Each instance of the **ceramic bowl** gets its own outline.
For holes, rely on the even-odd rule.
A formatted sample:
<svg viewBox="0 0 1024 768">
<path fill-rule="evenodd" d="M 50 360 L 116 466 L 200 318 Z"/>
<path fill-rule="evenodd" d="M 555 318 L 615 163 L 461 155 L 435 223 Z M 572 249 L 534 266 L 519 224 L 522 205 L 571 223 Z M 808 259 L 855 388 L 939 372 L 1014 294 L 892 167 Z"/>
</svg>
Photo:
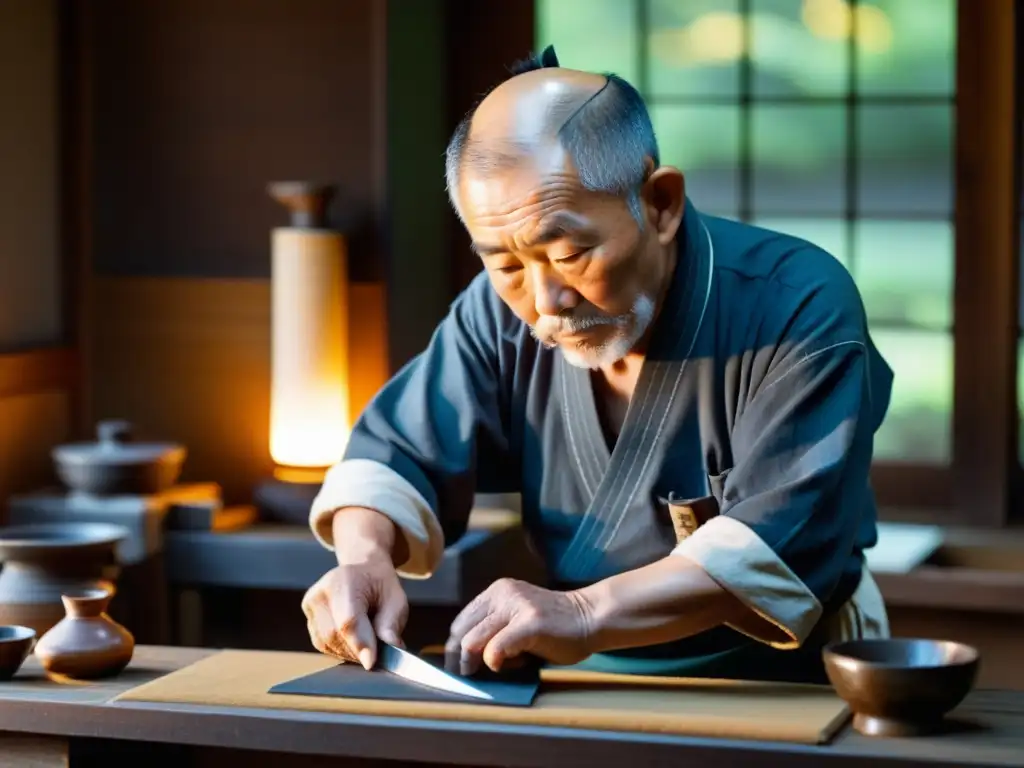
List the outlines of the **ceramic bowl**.
<svg viewBox="0 0 1024 768">
<path fill-rule="evenodd" d="M 0 527 L 0 561 L 51 565 L 66 564 L 86 556 L 103 560 L 112 560 L 118 543 L 128 535 L 127 529 L 121 526 L 106 523 L 82 522 L 65 522 L 61 523 L 42 523 Z"/>
<path fill-rule="evenodd" d="M 824 663 L 828 677 L 839 696 L 847 702 L 854 715 L 853 725 L 861 733 L 871 736 L 916 736 L 943 730 L 945 716 L 961 702 L 975 683 L 979 665 L 979 653 L 975 648 L 952 641 L 925 639 L 894 638 L 850 641 L 831 645 L 824 650 Z"/>
<path fill-rule="evenodd" d="M 2 625 L 0 629 L 0 680 L 11 680 L 31 651 L 36 639 L 36 631 L 28 627 L 13 625 Z"/>
<path fill-rule="evenodd" d="M 97 441 L 56 446 L 51 452 L 57 476 L 70 491 L 105 496 L 121 494 L 138 495 L 151 495 L 161 493 L 174 485 L 180 476 L 187 453 L 185 446 L 163 442 L 135 442 L 132 437 L 132 425 L 121 420 L 106 420 L 97 425 Z"/>
</svg>

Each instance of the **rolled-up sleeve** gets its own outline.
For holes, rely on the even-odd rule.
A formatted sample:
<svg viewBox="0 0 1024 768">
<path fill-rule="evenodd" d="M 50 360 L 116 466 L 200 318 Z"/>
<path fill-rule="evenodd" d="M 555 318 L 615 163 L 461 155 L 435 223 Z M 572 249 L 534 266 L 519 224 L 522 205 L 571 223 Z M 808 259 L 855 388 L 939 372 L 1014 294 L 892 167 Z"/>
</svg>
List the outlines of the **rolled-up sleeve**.
<svg viewBox="0 0 1024 768">
<path fill-rule="evenodd" d="M 310 512 L 310 525 L 318 540 L 329 549 L 333 544 L 331 531 L 334 515 L 345 507 L 363 507 L 376 510 L 390 518 L 403 534 L 409 550 L 408 560 L 399 566 L 399 574 L 412 578 L 429 578 L 441 560 L 446 545 L 464 534 L 476 492 L 501 491 L 513 484 L 508 459 L 508 415 L 503 392 L 501 309 L 482 275 L 458 298 L 432 337 L 427 349 L 403 368 L 370 402 L 353 429 L 344 460 L 329 471 Z"/>
<path fill-rule="evenodd" d="M 724 478 L 720 512 L 678 545 L 673 553 L 691 559 L 750 609 L 752 614 L 733 628 L 776 648 L 797 648 L 808 638 L 849 565 L 864 510 L 871 504 L 869 476 L 878 408 L 872 401 L 869 342 L 857 299 L 826 307 L 816 319 L 813 312 L 828 297 L 819 297 L 792 327 L 790 337 L 770 352 L 772 361 L 734 424 L 732 437 L 733 465 Z"/>
</svg>

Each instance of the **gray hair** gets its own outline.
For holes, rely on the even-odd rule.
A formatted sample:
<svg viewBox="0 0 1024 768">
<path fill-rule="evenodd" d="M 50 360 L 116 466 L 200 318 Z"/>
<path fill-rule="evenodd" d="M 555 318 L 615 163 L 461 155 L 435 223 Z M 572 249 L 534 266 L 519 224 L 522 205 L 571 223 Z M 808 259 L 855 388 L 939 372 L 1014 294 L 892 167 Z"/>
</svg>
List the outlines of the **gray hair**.
<svg viewBox="0 0 1024 768">
<path fill-rule="evenodd" d="M 624 197 L 633 217 L 642 225 L 640 191 L 647 175 L 648 158 L 658 167 L 659 152 L 655 134 L 646 105 L 637 90 L 625 80 L 613 74 L 605 74 L 606 84 L 580 105 L 567 102 L 561 106 L 569 114 L 556 132 L 558 142 L 572 160 L 584 188 Z M 455 211 L 464 222 L 458 199 L 459 173 L 465 167 L 484 172 L 492 172 L 510 167 L 522 161 L 531 147 L 510 141 L 480 143 L 468 140 L 475 107 L 459 122 L 445 152 L 445 174 L 449 197 Z M 513 75 L 559 64 L 550 46 L 540 57 L 534 57 L 516 65 L 512 70 Z"/>
</svg>

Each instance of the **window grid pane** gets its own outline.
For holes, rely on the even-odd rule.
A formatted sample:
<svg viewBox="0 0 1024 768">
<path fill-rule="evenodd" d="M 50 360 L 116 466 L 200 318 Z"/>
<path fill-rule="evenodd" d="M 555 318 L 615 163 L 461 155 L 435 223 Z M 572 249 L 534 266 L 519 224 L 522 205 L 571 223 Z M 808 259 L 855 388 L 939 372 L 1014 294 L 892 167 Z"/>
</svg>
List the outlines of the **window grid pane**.
<svg viewBox="0 0 1024 768">
<path fill-rule="evenodd" d="M 662 163 L 683 170 L 687 178 L 688 194 L 692 192 L 693 200 L 700 200 L 700 208 L 709 210 L 740 211 L 739 192 L 741 188 L 739 170 L 742 162 L 741 139 L 743 111 L 739 105 L 723 105 L 683 107 L 672 105 L 660 105 L 655 102 L 650 108 L 651 119 L 658 139 Z"/>
<path fill-rule="evenodd" d="M 951 457 L 951 442 L 953 385 L 953 342 L 950 334 L 921 331 L 874 328 L 871 334 L 881 353 L 894 371 L 895 377 L 889 411 L 875 439 L 875 459 L 894 462 L 947 464 Z"/>
<path fill-rule="evenodd" d="M 646 0 L 537 0 L 536 5 L 536 37 L 544 45 L 553 44 L 565 66 L 583 70 L 614 71 L 629 82 L 637 84 L 640 74 L 640 44 L 642 33 L 638 25 L 638 5 Z"/>
<path fill-rule="evenodd" d="M 656 99 L 660 96 L 725 96 L 738 97 L 742 89 L 740 68 L 747 42 L 747 31 L 740 0 L 642 0 L 644 4 L 645 36 L 647 44 L 647 56 L 644 64 L 645 78 L 650 98 Z"/>
<path fill-rule="evenodd" d="M 753 102 L 748 111 L 751 135 L 752 207 L 755 212 L 769 211 L 809 213 L 818 212 L 842 217 L 846 209 L 846 158 L 848 151 L 846 141 L 847 105 L 778 105 Z"/>
<path fill-rule="evenodd" d="M 851 74 L 848 43 L 829 26 L 829 20 L 810 3 L 790 0 L 749 0 L 750 57 L 752 68 L 751 90 L 754 98 L 793 96 L 797 98 L 816 96 L 845 98 Z"/>
<path fill-rule="evenodd" d="M 884 461 L 949 462 L 952 397 L 952 285 L 953 273 L 952 146 L 955 87 L 955 0 L 861 0 L 847 5 L 839 0 L 630 0 L 630 11 L 613 10 L 614 0 L 570 0 L 581 8 L 567 27 L 593 17 L 606 6 L 611 20 L 587 54 L 606 61 L 593 69 L 610 70 L 632 50 L 633 60 L 618 70 L 639 88 L 649 105 L 665 163 L 682 168 L 697 208 L 805 238 L 844 263 L 859 284 L 876 343 L 897 375 L 892 407 L 877 443 L 876 457 Z M 568 58 L 555 33 L 540 40 L 555 43 L 566 66 L 583 66 L 584 54 Z M 541 6 L 557 6 L 566 0 L 538 0 Z M 614 33 L 634 43 L 615 42 Z"/>
<path fill-rule="evenodd" d="M 908 93 L 950 96 L 955 90 L 956 0 L 857 0 L 852 17 L 855 56 L 854 67 L 859 92 L 865 94 Z M 818 6 L 837 5 L 830 0 L 816 0 L 806 5 Z"/>
<path fill-rule="evenodd" d="M 883 106 L 859 104 L 856 109 L 856 144 L 858 185 L 856 208 L 860 214 L 873 214 L 879 211 L 940 214 L 953 210 L 953 108 L 945 105 L 887 105 Z"/>
<path fill-rule="evenodd" d="M 954 226 L 949 220 L 890 221 L 862 218 L 853 221 L 854 277 L 861 291 L 869 323 L 888 326 L 951 331 L 953 318 Z"/>
</svg>

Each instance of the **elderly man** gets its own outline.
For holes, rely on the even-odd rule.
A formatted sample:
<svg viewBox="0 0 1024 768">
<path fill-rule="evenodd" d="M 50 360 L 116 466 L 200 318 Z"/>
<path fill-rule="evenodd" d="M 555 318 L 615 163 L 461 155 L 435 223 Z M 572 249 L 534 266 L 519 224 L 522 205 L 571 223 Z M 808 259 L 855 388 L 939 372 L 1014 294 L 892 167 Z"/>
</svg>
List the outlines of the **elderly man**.
<svg viewBox="0 0 1024 768">
<path fill-rule="evenodd" d="M 316 649 L 373 666 L 378 638 L 399 645 L 408 606 L 398 577 L 424 578 L 435 570 L 446 544 L 463 535 L 476 491 L 521 493 L 524 525 L 549 569 L 549 588 L 502 579 L 476 598 L 453 622 L 446 650 L 464 675 L 530 655 L 552 664 L 626 673 L 822 681 L 821 648 L 832 639 L 886 635 L 886 613 L 862 554 L 876 542 L 876 507 L 869 481 L 874 436 L 888 407 L 892 374 L 869 338 L 862 302 L 849 274 L 827 253 L 800 239 L 699 213 L 687 198 L 683 172 L 660 164 L 654 132 L 641 96 L 623 79 L 561 68 L 550 48 L 492 91 L 455 131 L 446 156 L 448 190 L 485 269 L 455 302 L 425 351 L 399 372 L 370 403 L 354 429 L 345 459 L 330 470 L 310 515 L 313 530 L 339 563 L 309 590 L 302 604 Z"/>
</svg>

